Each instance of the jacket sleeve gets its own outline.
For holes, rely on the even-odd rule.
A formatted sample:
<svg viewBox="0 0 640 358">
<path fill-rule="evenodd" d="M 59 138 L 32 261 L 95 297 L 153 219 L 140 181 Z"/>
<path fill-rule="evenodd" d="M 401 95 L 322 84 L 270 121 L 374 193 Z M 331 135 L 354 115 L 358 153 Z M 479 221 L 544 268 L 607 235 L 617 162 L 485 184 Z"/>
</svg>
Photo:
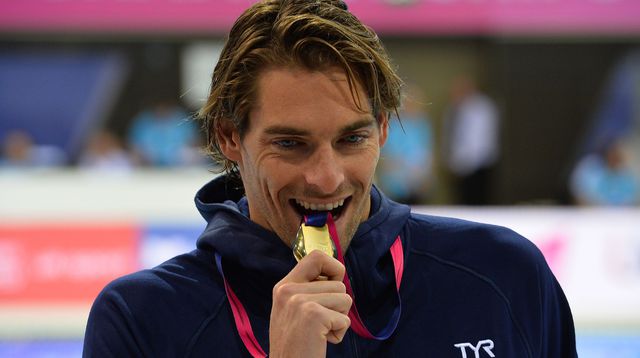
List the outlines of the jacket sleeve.
<svg viewBox="0 0 640 358">
<path fill-rule="evenodd" d="M 575 333 L 574 324 L 571 311 L 567 300 L 560 286 L 547 264 L 543 261 L 540 267 L 540 294 L 541 330 L 540 351 L 538 357 L 545 357 L 570 358 L 577 357 Z"/>
<path fill-rule="evenodd" d="M 530 241 L 509 229 L 499 228 L 492 245 L 486 245 L 500 265 L 489 265 L 491 276 L 496 278 L 496 282 L 510 302 L 513 311 L 516 324 L 520 327 L 528 349 L 532 358 L 572 358 L 577 357 L 574 324 L 569 304 L 562 289 L 539 248 Z"/>
<path fill-rule="evenodd" d="M 84 338 L 83 357 L 141 357 L 146 356 L 140 346 L 134 319 L 123 297 L 114 289 L 107 286 L 100 294 L 95 301 L 90 312 Z"/>
</svg>

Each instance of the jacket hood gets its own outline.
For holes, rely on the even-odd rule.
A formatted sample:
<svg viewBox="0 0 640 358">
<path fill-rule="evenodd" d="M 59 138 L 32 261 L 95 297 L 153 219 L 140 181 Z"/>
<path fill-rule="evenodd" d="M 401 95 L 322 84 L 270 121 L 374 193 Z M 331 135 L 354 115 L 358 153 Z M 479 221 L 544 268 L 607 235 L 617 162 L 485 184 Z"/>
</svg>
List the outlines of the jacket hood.
<svg viewBox="0 0 640 358">
<path fill-rule="evenodd" d="M 199 249 L 218 252 L 222 256 L 225 273 L 234 288 L 232 276 L 242 276 L 244 285 L 259 291 L 245 294 L 271 294 L 272 287 L 295 266 L 296 262 L 291 250 L 276 234 L 251 221 L 249 217 L 247 200 L 240 185 L 227 176 L 223 175 L 212 180 L 197 192 L 195 199 L 196 206 L 208 224 L 197 243 Z M 410 215 L 410 207 L 390 201 L 373 185 L 371 192 L 371 200 L 372 206 L 369 218 L 359 226 L 345 254 L 345 263 L 356 297 L 370 297 L 365 301 L 373 303 L 375 297 L 386 291 L 395 292 L 394 274 L 389 250 Z M 358 309 L 366 312 L 367 308 L 358 303 Z"/>
</svg>

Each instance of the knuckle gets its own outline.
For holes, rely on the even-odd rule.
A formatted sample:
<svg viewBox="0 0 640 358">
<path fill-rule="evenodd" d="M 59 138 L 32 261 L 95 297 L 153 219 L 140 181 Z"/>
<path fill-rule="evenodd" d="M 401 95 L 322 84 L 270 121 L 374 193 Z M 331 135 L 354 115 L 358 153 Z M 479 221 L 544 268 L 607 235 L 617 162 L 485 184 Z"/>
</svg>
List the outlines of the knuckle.
<svg viewBox="0 0 640 358">
<path fill-rule="evenodd" d="M 278 295 L 280 288 L 282 284 L 280 283 L 278 283 L 273 287 L 272 292 L 272 296 L 275 297 Z"/>
<path fill-rule="evenodd" d="M 312 250 L 307 256 L 308 259 L 306 260 L 313 264 L 317 264 L 321 262 L 326 254 L 325 254 L 318 250 Z"/>
<path fill-rule="evenodd" d="M 351 296 L 345 293 L 344 296 L 344 298 L 345 302 L 349 305 L 347 306 L 351 306 L 353 302 L 353 300 Z"/>
<path fill-rule="evenodd" d="M 290 305 L 299 306 L 304 306 L 305 302 L 307 302 L 307 301 L 304 296 L 305 295 L 298 294 L 294 294 L 289 298 L 288 302 Z"/>
<path fill-rule="evenodd" d="M 302 304 L 300 309 L 301 313 L 301 315 L 307 319 L 315 319 L 322 315 L 322 311 L 321 306 L 315 302 L 307 301 Z"/>
<path fill-rule="evenodd" d="M 294 293 L 294 284 L 288 283 L 281 283 L 283 284 L 278 284 L 274 287 L 273 291 L 273 295 L 274 299 L 279 300 L 285 300 Z"/>
</svg>

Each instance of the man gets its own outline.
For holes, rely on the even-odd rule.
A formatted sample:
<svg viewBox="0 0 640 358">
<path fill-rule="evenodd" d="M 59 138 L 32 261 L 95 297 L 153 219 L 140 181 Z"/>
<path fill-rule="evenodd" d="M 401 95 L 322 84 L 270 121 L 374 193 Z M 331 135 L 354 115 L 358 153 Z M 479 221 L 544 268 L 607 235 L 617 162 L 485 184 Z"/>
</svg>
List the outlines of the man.
<svg viewBox="0 0 640 358">
<path fill-rule="evenodd" d="M 444 130 L 444 160 L 448 170 L 452 177 L 455 189 L 455 203 L 462 205 L 487 205 L 492 203 L 492 189 L 491 180 L 499 158 L 499 113 L 492 99 L 478 90 L 474 80 L 466 76 L 460 76 L 454 80 L 451 90 L 451 103 L 445 114 Z"/>
<path fill-rule="evenodd" d="M 227 168 L 227 174 L 213 180 L 197 193 L 195 204 L 209 223 L 193 251 L 150 269 L 118 279 L 107 286 L 93 305 L 85 337 L 84 356 L 214 357 L 263 356 L 280 357 L 369 356 L 488 357 L 575 357 L 573 322 L 565 297 L 539 251 L 529 242 L 508 229 L 457 220 L 416 215 L 408 207 L 389 200 L 371 184 L 381 148 L 387 137 L 389 116 L 399 104 L 400 83 L 377 36 L 358 21 L 340 1 L 269 1 L 255 4 L 236 20 L 213 76 L 210 98 L 202 111 L 211 151 Z M 297 263 L 291 250 L 301 220 L 324 217 L 343 263 L 322 252 L 314 250 Z"/>
</svg>

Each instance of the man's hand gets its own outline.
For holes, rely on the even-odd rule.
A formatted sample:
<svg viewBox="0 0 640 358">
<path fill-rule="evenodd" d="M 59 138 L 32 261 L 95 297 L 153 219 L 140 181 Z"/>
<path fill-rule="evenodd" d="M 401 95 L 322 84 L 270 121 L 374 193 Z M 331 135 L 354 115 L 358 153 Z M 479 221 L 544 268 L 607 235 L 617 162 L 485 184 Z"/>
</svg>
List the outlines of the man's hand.
<svg viewBox="0 0 640 358">
<path fill-rule="evenodd" d="M 270 321 L 270 356 L 275 358 L 288 357 L 325 357 L 327 342 L 340 343 L 351 323 L 348 315 L 352 302 L 351 298 L 347 293 L 342 280 L 345 273 L 345 268 L 339 261 L 319 251 L 312 251 L 300 261 L 290 273 L 274 286 L 273 293 L 273 304 Z M 327 276 L 327 280 L 319 279 L 320 276 Z"/>
</svg>

